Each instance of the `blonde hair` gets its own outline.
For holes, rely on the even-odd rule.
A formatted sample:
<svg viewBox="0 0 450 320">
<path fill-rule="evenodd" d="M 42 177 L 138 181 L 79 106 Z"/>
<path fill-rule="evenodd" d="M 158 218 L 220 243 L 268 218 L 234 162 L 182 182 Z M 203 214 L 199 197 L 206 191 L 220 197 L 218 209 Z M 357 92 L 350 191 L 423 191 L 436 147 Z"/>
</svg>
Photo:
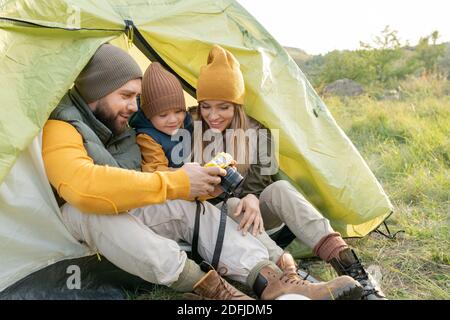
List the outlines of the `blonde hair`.
<svg viewBox="0 0 450 320">
<path fill-rule="evenodd" d="M 241 152 L 244 151 L 244 163 L 237 163 L 237 169 L 242 175 L 246 174 L 250 166 L 250 151 L 249 144 L 245 142 L 246 138 L 245 135 L 239 134 L 234 134 L 231 143 L 233 150 L 225 150 L 232 154 L 235 159 L 242 159 Z M 233 129 L 235 133 L 237 130 L 241 130 L 245 133 L 249 127 L 249 118 L 245 113 L 242 105 L 231 103 L 234 107 L 234 114 L 230 126 L 226 129 Z M 203 133 L 210 129 L 207 123 L 202 117 L 201 112 L 201 108 L 202 102 L 200 102 L 197 108 L 196 113 L 196 120 L 202 120 L 202 137 Z M 202 140 L 201 151 L 203 156 L 203 151 L 208 144 L 208 142 Z M 225 133 L 227 132 L 223 132 L 222 134 L 224 141 L 224 148 L 226 148 L 225 139 L 226 138 Z M 246 146 L 244 150 L 242 150 L 242 146 Z M 238 140 L 236 144 L 235 142 L 236 138 Z"/>
</svg>

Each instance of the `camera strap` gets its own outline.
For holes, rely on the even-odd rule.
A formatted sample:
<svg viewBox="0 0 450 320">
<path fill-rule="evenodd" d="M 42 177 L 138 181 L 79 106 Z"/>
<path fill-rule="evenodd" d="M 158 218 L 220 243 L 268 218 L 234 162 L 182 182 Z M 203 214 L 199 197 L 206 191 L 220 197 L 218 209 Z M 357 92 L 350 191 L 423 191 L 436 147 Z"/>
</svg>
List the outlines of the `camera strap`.
<svg viewBox="0 0 450 320">
<path fill-rule="evenodd" d="M 201 256 L 199 255 L 198 250 L 198 240 L 199 236 L 200 220 L 201 209 L 203 209 L 203 215 L 205 210 L 204 205 L 202 202 L 196 199 L 196 205 L 197 203 L 196 209 L 196 213 L 194 225 L 194 229 L 192 243 L 192 257 L 194 261 L 198 264 L 201 264 L 203 260 Z"/>
<path fill-rule="evenodd" d="M 200 201 L 196 200 L 197 205 L 194 226 L 194 230 L 192 242 L 192 257 L 194 261 L 200 265 L 203 271 L 208 272 L 211 268 L 217 270 L 223 245 L 224 238 L 226 226 L 228 209 L 227 206 L 227 202 L 231 194 L 227 193 L 225 197 L 221 208 L 220 219 L 217 237 L 213 257 L 211 264 L 207 263 L 198 253 L 198 242 L 200 225 L 200 221 L 201 211 L 205 212 L 204 204 Z"/>
<path fill-rule="evenodd" d="M 216 243 L 216 244 L 211 265 L 213 266 L 213 268 L 217 270 L 220 257 L 222 250 L 225 232 L 227 219 L 227 212 L 228 214 L 227 206 L 227 202 L 230 196 L 230 193 L 227 193 L 223 202 L 221 209 L 220 220 Z"/>
</svg>

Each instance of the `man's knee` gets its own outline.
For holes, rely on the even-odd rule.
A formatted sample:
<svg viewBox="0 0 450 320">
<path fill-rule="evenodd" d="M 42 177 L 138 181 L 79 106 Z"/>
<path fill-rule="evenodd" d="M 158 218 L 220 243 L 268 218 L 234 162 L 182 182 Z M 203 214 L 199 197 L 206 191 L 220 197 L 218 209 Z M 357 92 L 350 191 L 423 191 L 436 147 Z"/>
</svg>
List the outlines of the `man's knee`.
<svg viewBox="0 0 450 320">
<path fill-rule="evenodd" d="M 169 200 L 161 204 L 157 204 L 149 205 L 145 207 L 139 208 L 135 210 L 137 214 L 132 215 L 138 215 L 143 213 L 147 215 L 156 216 L 160 216 L 164 220 L 169 221 L 174 219 L 181 220 L 183 219 L 183 216 L 190 215 L 194 216 L 196 209 L 196 202 L 178 199 L 176 200 Z"/>
</svg>

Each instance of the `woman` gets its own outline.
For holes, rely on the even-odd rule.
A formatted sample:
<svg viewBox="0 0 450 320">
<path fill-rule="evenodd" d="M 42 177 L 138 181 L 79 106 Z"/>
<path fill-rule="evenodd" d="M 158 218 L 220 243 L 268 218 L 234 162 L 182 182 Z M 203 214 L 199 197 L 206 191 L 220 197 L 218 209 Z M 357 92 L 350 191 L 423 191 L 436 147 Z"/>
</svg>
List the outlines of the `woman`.
<svg viewBox="0 0 450 320">
<path fill-rule="evenodd" d="M 174 134 L 183 128 L 191 132 L 192 124 L 191 115 L 187 113 L 181 85 L 175 76 L 168 72 L 159 63 L 154 62 L 147 69 L 142 80 L 142 102 L 139 110 L 130 122 L 135 128 L 138 134 L 137 139 L 142 155 L 142 171 L 149 172 L 174 170 L 181 167 L 179 160 L 183 160 L 179 152 L 172 152 L 181 147 L 186 147 L 185 143 L 173 138 Z M 290 292 L 300 294 L 311 299 L 356 299 L 361 297 L 362 287 L 353 279 L 349 277 L 339 277 L 327 283 L 313 284 L 303 280 L 297 275 L 295 262 L 291 255 L 284 252 L 265 234 L 260 236 L 260 242 L 270 241 L 269 247 L 282 252 L 276 256 L 275 264 L 264 262 L 249 277 L 249 284 L 253 283 L 252 288 L 259 297 L 266 299 L 278 296 L 281 292 L 286 293 Z M 221 280 L 220 276 L 229 275 L 232 270 L 228 270 L 222 262 L 222 266 L 217 270 L 219 273 L 211 271 L 195 285 L 201 291 L 196 293 L 202 296 L 224 298 L 248 298 Z M 214 228 L 205 234 L 214 235 L 216 229 Z M 227 238 L 232 247 L 237 246 L 232 243 L 233 239 Z M 190 145 L 191 140 L 187 138 L 186 143 Z M 247 254 L 254 254 L 251 248 Z M 201 256 L 196 262 L 201 263 Z M 236 237 L 234 241 L 239 241 Z"/>
<path fill-rule="evenodd" d="M 243 76 L 239 68 L 239 63 L 230 52 L 218 46 L 214 46 L 210 52 L 206 66 L 201 67 L 197 88 L 197 100 L 199 104 L 197 115 L 202 122 L 203 130 L 211 129 L 212 133 L 221 134 L 223 143 L 216 145 L 233 154 L 238 161 L 237 169 L 245 179 L 238 192 L 239 199 L 230 200 L 229 212 L 232 218 L 236 219 L 244 233 L 251 229 L 254 234 L 262 234 L 263 224 L 268 230 L 279 227 L 285 224 L 299 240 L 312 249 L 315 254 L 323 260 L 330 263 L 339 275 L 348 275 L 360 282 L 364 289 L 364 298 L 369 299 L 386 299 L 383 293 L 363 267 L 353 250 L 351 250 L 339 234 L 333 230 L 328 220 L 321 215 L 289 182 L 282 180 L 276 182 L 270 174 L 264 174 L 263 169 L 268 166 L 261 163 L 260 158 L 254 163 L 249 161 L 251 157 L 258 154 L 251 147 L 245 144 L 241 134 L 241 140 L 234 144 L 226 139 L 230 132 L 226 129 L 245 130 L 252 128 L 258 131 L 265 129 L 259 123 L 245 115 L 243 108 L 245 91 Z M 203 161 L 208 162 L 211 155 L 207 154 L 207 144 L 202 142 L 199 148 L 197 143 L 202 140 L 196 138 L 197 149 L 202 150 Z M 280 249 L 273 248 L 272 255 L 281 255 Z M 266 240 L 265 246 L 271 246 Z M 276 256 L 270 257 L 276 261 Z"/>
</svg>

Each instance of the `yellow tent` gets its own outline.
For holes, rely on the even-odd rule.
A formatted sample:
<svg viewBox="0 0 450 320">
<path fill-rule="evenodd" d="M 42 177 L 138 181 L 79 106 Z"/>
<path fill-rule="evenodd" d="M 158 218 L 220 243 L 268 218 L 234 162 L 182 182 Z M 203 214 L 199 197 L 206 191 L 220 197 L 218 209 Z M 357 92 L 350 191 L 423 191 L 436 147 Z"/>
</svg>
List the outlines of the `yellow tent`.
<svg viewBox="0 0 450 320">
<path fill-rule="evenodd" d="M 336 123 L 325 105 L 296 64 L 271 35 L 242 7 L 235 0 L 146 0 L 113 1 L 109 0 L 44 0 L 37 2 L 19 0 L 0 2 L 0 99 L 2 103 L 0 117 L 0 259 L 0 292 L 32 273 L 69 258 L 79 258 L 93 253 L 73 239 L 59 221 L 59 211 L 44 173 L 40 153 L 40 132 L 49 115 L 99 46 L 110 41 L 129 50 L 144 69 L 150 60 L 158 60 L 180 78 L 188 95 L 195 96 L 197 76 L 213 44 L 219 44 L 232 52 L 240 62 L 247 90 L 245 109 L 248 114 L 268 127 L 279 132 L 280 176 L 291 181 L 331 222 L 334 228 L 346 237 L 361 237 L 373 230 L 387 218 L 392 210 L 392 205 L 375 177 L 352 143 Z"/>
</svg>

